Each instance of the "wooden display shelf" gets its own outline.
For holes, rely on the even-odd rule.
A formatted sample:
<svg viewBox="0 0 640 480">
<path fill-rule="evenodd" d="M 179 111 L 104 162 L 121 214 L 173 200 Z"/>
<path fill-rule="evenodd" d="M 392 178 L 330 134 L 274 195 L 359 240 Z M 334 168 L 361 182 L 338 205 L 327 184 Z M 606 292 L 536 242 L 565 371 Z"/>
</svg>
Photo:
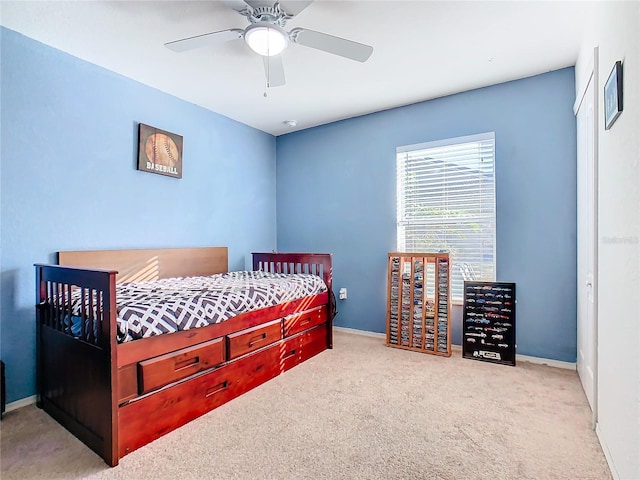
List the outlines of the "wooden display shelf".
<svg viewBox="0 0 640 480">
<path fill-rule="evenodd" d="M 386 330 L 386 346 L 444 356 L 451 356 L 451 342 L 450 261 L 448 253 L 417 253 L 393 252 L 388 254 L 388 276 Z"/>
</svg>

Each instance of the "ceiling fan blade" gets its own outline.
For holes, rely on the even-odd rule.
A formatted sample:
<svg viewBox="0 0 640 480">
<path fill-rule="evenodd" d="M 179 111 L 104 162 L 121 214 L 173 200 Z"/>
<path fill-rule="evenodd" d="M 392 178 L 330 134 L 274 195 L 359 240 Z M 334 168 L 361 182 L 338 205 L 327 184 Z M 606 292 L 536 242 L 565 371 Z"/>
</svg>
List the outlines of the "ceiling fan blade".
<svg viewBox="0 0 640 480">
<path fill-rule="evenodd" d="M 315 31 L 301 28 L 295 28 L 290 33 L 290 38 L 292 42 L 361 62 L 365 62 L 371 55 L 373 51 L 373 47 L 346 39 Z"/>
<path fill-rule="evenodd" d="M 276 87 L 285 85 L 285 74 L 281 55 L 276 55 L 274 56 L 264 56 L 263 60 L 265 72 L 268 87 Z"/>
<path fill-rule="evenodd" d="M 241 29 L 232 29 L 223 31 L 213 32 L 166 43 L 165 44 L 166 47 L 176 52 L 181 52 L 225 42 L 242 38 L 244 31 Z"/>
<path fill-rule="evenodd" d="M 280 0 L 280 6 L 283 11 L 292 16 L 296 16 L 311 4 L 312 4 L 314 0 Z"/>
<path fill-rule="evenodd" d="M 248 4 L 242 0 L 222 0 L 221 3 L 227 7 L 236 11 L 240 13 L 244 12 L 247 8 Z"/>
<path fill-rule="evenodd" d="M 249 5 L 254 9 L 262 7 L 272 7 L 276 2 L 276 0 L 245 0 L 245 3 Z"/>
</svg>

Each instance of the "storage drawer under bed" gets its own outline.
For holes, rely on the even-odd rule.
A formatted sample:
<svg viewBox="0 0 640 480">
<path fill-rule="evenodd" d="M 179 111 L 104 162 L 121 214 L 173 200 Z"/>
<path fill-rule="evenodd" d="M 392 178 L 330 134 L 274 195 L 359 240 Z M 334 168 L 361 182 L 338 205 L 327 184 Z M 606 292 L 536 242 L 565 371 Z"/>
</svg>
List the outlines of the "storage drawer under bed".
<svg viewBox="0 0 640 480">
<path fill-rule="evenodd" d="M 225 362 L 225 345 L 222 337 L 213 340 L 205 342 L 156 357 L 138 363 L 138 393 L 143 394 L 169 384 Z"/>
<path fill-rule="evenodd" d="M 327 348 L 327 329 L 326 325 L 321 325 L 312 329 L 283 341 L 280 348 L 281 353 L 280 360 L 282 370 L 286 371 L 316 355 Z"/>
<path fill-rule="evenodd" d="M 123 456 L 238 396 L 248 390 L 264 382 L 278 374 L 271 366 L 277 367 L 277 347 L 274 346 L 194 377 L 153 393 L 120 407 L 119 412 L 119 455 Z"/>
<path fill-rule="evenodd" d="M 231 334 L 227 336 L 228 350 L 228 359 L 230 360 L 259 349 L 282 339 L 282 322 L 280 319 L 263 324 Z"/>
<path fill-rule="evenodd" d="M 284 336 L 288 337 L 326 322 L 327 320 L 327 307 L 323 305 L 319 307 L 308 310 L 304 312 L 291 315 L 284 318 Z"/>
</svg>

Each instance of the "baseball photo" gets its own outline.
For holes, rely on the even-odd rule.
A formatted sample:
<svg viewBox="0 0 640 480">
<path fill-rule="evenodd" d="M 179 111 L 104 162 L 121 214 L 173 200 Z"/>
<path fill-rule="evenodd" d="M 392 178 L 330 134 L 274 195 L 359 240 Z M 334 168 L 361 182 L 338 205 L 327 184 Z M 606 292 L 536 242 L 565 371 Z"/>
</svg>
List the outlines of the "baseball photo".
<svg viewBox="0 0 640 480">
<path fill-rule="evenodd" d="M 139 124 L 138 170 L 170 176 L 177 178 L 182 178 L 182 159 L 183 137 L 179 135 L 168 132 L 143 124 Z"/>
</svg>

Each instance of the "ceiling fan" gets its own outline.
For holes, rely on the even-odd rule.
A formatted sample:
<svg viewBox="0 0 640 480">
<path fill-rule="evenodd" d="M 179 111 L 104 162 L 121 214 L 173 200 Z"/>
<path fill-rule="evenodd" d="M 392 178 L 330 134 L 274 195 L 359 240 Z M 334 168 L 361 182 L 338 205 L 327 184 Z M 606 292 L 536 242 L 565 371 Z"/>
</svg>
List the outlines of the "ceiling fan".
<svg viewBox="0 0 640 480">
<path fill-rule="evenodd" d="M 295 28 L 288 32 L 284 28 L 287 21 L 297 15 L 311 4 L 314 0 L 282 0 L 278 1 L 244 0 L 223 0 L 222 3 L 247 18 L 250 23 L 244 30 L 236 28 L 203 34 L 166 43 L 166 47 L 176 52 L 181 52 L 235 40 L 243 39 L 252 50 L 262 56 L 268 88 L 285 85 L 285 77 L 281 54 L 290 43 L 306 46 L 364 63 L 371 55 L 374 49 L 370 46 L 324 33 L 302 28 Z"/>
</svg>

